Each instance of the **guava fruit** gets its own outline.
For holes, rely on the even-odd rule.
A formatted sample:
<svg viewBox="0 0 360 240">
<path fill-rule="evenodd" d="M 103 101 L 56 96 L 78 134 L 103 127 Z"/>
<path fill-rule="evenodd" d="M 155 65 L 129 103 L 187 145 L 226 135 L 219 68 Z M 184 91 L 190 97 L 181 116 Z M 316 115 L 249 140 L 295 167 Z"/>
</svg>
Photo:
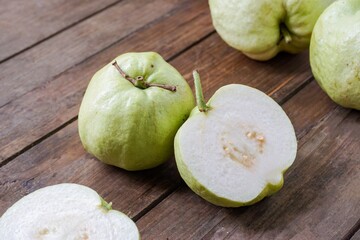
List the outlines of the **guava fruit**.
<svg viewBox="0 0 360 240">
<path fill-rule="evenodd" d="M 308 48 L 313 28 L 317 19 L 324 9 L 331 4 L 335 0 L 237 0 L 209 0 L 209 4 L 214 27 L 225 42 L 234 48 L 239 50 L 249 57 L 256 60 L 268 60 L 275 56 L 278 52 L 283 51 L 291 53 L 297 53 Z"/>
<path fill-rule="evenodd" d="M 360 0 L 339 0 L 328 7 L 320 17 L 315 26 L 312 37 L 310 47 L 310 63 L 313 74 L 320 86 L 334 102 L 344 107 L 360 110 Z"/>
<path fill-rule="evenodd" d="M 219 206 L 228 207 L 238 207 L 252 204 L 278 191 L 283 186 L 283 174 L 292 164 L 296 156 L 297 148 L 297 142 L 293 126 L 283 109 L 271 98 L 259 90 L 240 84 L 225 85 L 215 92 L 206 105 L 204 102 L 198 73 L 194 72 L 195 83 L 198 106 L 193 109 L 190 116 L 177 132 L 175 139 L 175 158 L 180 175 L 188 186 L 197 194 L 209 202 Z"/>
<path fill-rule="evenodd" d="M 80 107 L 78 122 L 80 138 L 85 149 L 105 163 L 129 170 L 141 170 L 150 168 L 160 165 L 173 155 L 173 140 L 178 129 L 187 118 L 195 103 L 194 97 L 188 84 L 176 69 L 166 62 L 159 54 L 152 52 L 143 53 L 126 53 L 116 58 L 97 72 L 93 77 L 88 86 Z"/>
<path fill-rule="evenodd" d="M 0 219 L 0 233 L 1 239 L 12 240 L 33 240 L 37 239 L 66 240 L 81 239 L 132 240 L 136 240 L 140 239 L 139 232 L 134 222 L 124 214 L 118 211 L 111 209 L 111 204 L 106 203 L 93 189 L 77 184 L 64 183 L 47 187 L 37 190 L 30 194 L 22 198 L 7 210 Z"/>
</svg>

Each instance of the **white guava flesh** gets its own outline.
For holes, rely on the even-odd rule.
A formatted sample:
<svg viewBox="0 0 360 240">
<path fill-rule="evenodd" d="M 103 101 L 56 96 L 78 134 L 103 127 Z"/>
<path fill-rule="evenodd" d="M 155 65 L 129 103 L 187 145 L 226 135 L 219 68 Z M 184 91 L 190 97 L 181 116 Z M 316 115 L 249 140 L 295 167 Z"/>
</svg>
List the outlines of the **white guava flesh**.
<svg viewBox="0 0 360 240">
<path fill-rule="evenodd" d="M 76 184 L 59 184 L 40 189 L 22 198 L 6 211 L 0 219 L 0 233 L 1 239 L 12 240 L 96 240 L 104 239 L 109 240 L 118 240 L 122 239 L 131 240 L 140 239 L 138 230 L 134 222 L 124 214 L 118 211 L 111 210 L 111 206 L 104 201 L 95 191 L 87 187 Z"/>
<path fill-rule="evenodd" d="M 189 118 L 177 133 L 175 140 L 175 153 L 177 166 L 182 177 L 189 187 L 196 193 L 208 201 L 216 205 L 228 207 L 237 207 L 252 204 L 279 190 L 283 184 L 283 174 L 292 164 L 295 158 L 297 149 L 297 142 L 293 126 L 283 109 L 271 98 L 262 92 L 253 88 L 238 84 L 232 84 L 220 88 L 208 102 L 210 109 L 206 112 L 200 112 L 196 107 L 192 112 Z"/>
</svg>

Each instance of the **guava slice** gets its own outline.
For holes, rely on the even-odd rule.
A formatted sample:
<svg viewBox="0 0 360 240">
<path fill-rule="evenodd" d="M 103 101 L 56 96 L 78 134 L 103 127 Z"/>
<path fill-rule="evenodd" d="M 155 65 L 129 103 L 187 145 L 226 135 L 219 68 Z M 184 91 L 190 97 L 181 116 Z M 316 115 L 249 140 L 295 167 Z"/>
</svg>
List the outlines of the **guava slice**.
<svg viewBox="0 0 360 240">
<path fill-rule="evenodd" d="M 189 187 L 202 198 L 216 205 L 228 207 L 237 207 L 252 204 L 278 191 L 283 186 L 283 174 L 292 164 L 296 156 L 297 148 L 297 142 L 293 126 L 283 109 L 271 98 L 259 90 L 241 84 L 232 84 L 220 88 L 213 96 L 205 106 L 194 108 L 189 118 L 178 131 L 175 140 L 175 154 L 177 166 L 181 176 Z M 202 93 L 198 94 L 200 84 L 195 82 L 197 90 L 198 105 L 201 105 Z"/>
<path fill-rule="evenodd" d="M 97 240 L 101 239 L 112 240 L 118 240 L 122 239 L 131 240 L 140 239 L 139 232 L 134 222 L 123 213 L 111 209 L 111 204 L 106 203 L 95 191 L 90 188 L 76 184 L 65 183 L 42 188 L 22 198 L 7 210 L 0 219 L 0 233 L 1 239 L 12 240 L 71 240 Z"/>
</svg>

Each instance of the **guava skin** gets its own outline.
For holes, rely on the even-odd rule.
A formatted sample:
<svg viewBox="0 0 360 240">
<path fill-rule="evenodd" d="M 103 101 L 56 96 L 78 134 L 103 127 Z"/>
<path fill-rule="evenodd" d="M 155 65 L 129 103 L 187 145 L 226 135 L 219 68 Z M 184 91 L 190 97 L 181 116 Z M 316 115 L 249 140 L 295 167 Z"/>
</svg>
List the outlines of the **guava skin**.
<svg viewBox="0 0 360 240">
<path fill-rule="evenodd" d="M 360 110 L 360 0 L 341 0 L 336 2 L 326 9 L 319 19 L 315 26 L 311 40 L 310 51 L 310 63 L 313 74 L 320 86 L 334 102 L 344 107 Z"/>
<path fill-rule="evenodd" d="M 335 0 L 260 0 L 256 1 L 250 0 L 209 0 L 209 3 L 213 24 L 218 33 L 225 42 L 232 47 L 239 50 L 252 59 L 263 61 L 271 59 L 280 52 L 283 51 L 295 54 L 308 48 L 310 41 L 312 31 L 317 19 L 327 6 L 329 6 Z M 290 42 L 286 42 L 281 27 L 291 36 Z"/>
<path fill-rule="evenodd" d="M 85 93 L 79 112 L 79 135 L 85 149 L 105 163 L 129 170 L 140 170 L 152 168 L 165 162 L 173 153 L 173 141 L 177 130 L 188 117 L 191 110 L 196 104 L 190 87 L 181 75 L 157 53 L 151 52 L 145 53 L 129 53 L 121 55 L 98 71 L 93 77 Z M 146 82 L 176 86 L 176 92 L 153 86 L 143 89 L 136 87 L 121 75 L 117 69 L 111 64 L 116 61 L 123 71 L 132 78 L 142 76 Z"/>
</svg>

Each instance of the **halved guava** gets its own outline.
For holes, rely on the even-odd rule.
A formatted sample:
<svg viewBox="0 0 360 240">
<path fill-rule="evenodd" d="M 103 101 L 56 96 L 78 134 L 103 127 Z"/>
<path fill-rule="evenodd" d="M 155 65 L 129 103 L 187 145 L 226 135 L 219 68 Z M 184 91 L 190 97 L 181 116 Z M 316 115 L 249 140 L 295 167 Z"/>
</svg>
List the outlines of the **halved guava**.
<svg viewBox="0 0 360 240">
<path fill-rule="evenodd" d="M 239 84 L 232 84 L 220 88 L 209 101 L 205 109 L 194 108 L 188 120 L 179 129 L 175 138 L 175 154 L 177 166 L 181 176 L 189 187 L 202 198 L 216 205 L 228 207 L 236 207 L 252 204 L 278 191 L 283 186 L 283 174 L 292 164 L 296 156 L 297 148 L 297 142 L 293 126 L 283 109 L 271 98 L 259 90 Z"/>
<path fill-rule="evenodd" d="M 95 191 L 90 188 L 81 185 L 65 183 L 51 186 L 40 189 L 22 198 L 7 210 L 0 219 L 0 233 L 1 239 L 12 240 L 90 240 L 95 239 L 118 240 L 122 239 L 131 240 L 140 239 L 139 232 L 134 222 L 123 213 L 111 209 L 111 204 L 106 203 Z"/>
</svg>

